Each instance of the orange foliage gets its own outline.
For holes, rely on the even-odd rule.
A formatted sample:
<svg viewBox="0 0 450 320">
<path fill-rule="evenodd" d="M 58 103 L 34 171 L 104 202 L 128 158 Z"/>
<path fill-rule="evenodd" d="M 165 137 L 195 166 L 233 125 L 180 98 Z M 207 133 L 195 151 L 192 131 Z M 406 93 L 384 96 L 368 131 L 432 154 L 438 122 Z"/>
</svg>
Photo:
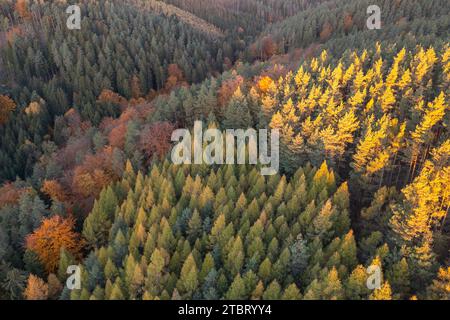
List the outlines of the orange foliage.
<svg viewBox="0 0 450 320">
<path fill-rule="evenodd" d="M 107 89 L 103 89 L 97 100 L 99 102 L 107 103 L 111 103 L 119 105 L 123 108 L 127 106 L 127 100 L 120 95 L 119 94 Z"/>
<path fill-rule="evenodd" d="M 270 87 L 274 82 L 270 77 L 266 76 L 263 76 L 258 82 L 258 88 L 259 88 L 261 92 L 266 93 L 269 89 Z"/>
<path fill-rule="evenodd" d="M 19 200 L 21 196 L 26 190 L 27 189 L 19 189 L 15 187 L 12 183 L 7 183 L 1 187 L 0 188 L 0 208 L 6 205 L 12 205 L 16 204 Z"/>
<path fill-rule="evenodd" d="M 30 275 L 27 282 L 27 286 L 23 294 L 26 300 L 47 300 L 48 296 L 48 285 L 40 278 L 32 274 L 30 274 Z"/>
<path fill-rule="evenodd" d="M 353 19 L 351 15 L 350 14 L 346 14 L 344 18 L 344 29 L 347 34 L 351 29 L 353 26 Z"/>
<path fill-rule="evenodd" d="M 168 78 L 165 85 L 165 91 L 169 91 L 178 85 L 184 82 L 184 77 L 183 72 L 179 67 L 177 64 L 170 64 L 168 67 Z"/>
<path fill-rule="evenodd" d="M 26 237 L 26 248 L 35 252 L 36 253 L 48 272 L 54 272 L 58 266 L 61 248 L 64 248 L 68 251 L 75 257 L 80 257 L 80 252 L 84 242 L 80 239 L 79 234 L 73 231 L 75 220 L 71 217 L 65 219 L 57 215 L 50 218 L 44 219 L 40 227 L 31 234 Z"/>
<path fill-rule="evenodd" d="M 19 16 L 25 19 L 27 19 L 31 17 L 30 13 L 28 10 L 26 0 L 17 0 L 15 7 L 15 11 L 19 14 Z"/>
<path fill-rule="evenodd" d="M 154 155 L 162 159 L 170 149 L 171 145 L 171 135 L 174 129 L 173 125 L 167 122 L 158 122 L 148 127 L 144 128 L 141 134 L 140 138 L 140 142 L 141 148 L 144 152 L 147 157 L 150 158 Z"/>
<path fill-rule="evenodd" d="M 275 54 L 277 50 L 277 46 L 273 40 L 269 35 L 262 40 L 262 58 L 267 59 L 271 57 Z"/>
<path fill-rule="evenodd" d="M 2 95 L 0 95 L 0 125 L 4 123 L 8 120 L 10 113 L 15 110 L 16 106 L 16 105 L 12 99 L 6 96 Z"/>
<path fill-rule="evenodd" d="M 223 106 L 227 105 L 233 94 L 237 89 L 237 88 L 241 86 L 244 81 L 243 77 L 239 76 L 235 77 L 235 78 L 224 81 L 218 91 L 218 101 L 220 106 Z"/>
<path fill-rule="evenodd" d="M 55 201 L 64 202 L 67 200 L 67 196 L 65 192 L 63 187 L 58 181 L 54 180 L 45 180 L 41 189 L 42 192 L 48 195 L 51 199 Z"/>
<path fill-rule="evenodd" d="M 320 34 L 320 38 L 322 42 L 323 41 L 328 40 L 331 35 L 333 31 L 333 29 L 330 23 L 328 22 L 326 22 L 323 26 L 322 30 Z"/>
<path fill-rule="evenodd" d="M 109 144 L 114 147 L 116 147 L 122 149 L 124 148 L 127 129 L 127 124 L 125 123 L 120 123 L 120 124 L 113 128 L 110 132 L 109 137 L 108 135 Z"/>
</svg>

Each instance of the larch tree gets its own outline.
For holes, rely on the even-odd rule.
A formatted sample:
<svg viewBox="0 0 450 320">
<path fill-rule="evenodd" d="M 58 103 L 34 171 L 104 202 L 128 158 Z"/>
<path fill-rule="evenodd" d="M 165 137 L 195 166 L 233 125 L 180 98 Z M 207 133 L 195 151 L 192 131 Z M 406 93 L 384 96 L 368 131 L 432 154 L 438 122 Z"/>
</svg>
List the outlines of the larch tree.
<svg viewBox="0 0 450 320">
<path fill-rule="evenodd" d="M 30 300 L 47 300 L 49 291 L 48 290 L 48 286 L 43 280 L 38 277 L 34 275 L 30 274 L 24 294 L 25 299 Z"/>
</svg>

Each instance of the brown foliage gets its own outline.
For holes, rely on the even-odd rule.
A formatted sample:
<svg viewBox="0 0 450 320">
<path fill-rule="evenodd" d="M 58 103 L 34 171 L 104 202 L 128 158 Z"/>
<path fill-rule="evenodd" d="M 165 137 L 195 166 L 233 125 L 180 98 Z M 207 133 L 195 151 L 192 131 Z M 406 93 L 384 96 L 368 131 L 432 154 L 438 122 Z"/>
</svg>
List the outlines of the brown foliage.
<svg viewBox="0 0 450 320">
<path fill-rule="evenodd" d="M 353 19 L 351 14 L 346 14 L 344 18 L 344 30 L 347 34 L 350 31 L 353 26 Z"/>
<path fill-rule="evenodd" d="M 67 124 L 67 128 L 69 129 L 69 135 L 72 136 L 76 135 L 79 131 L 83 132 L 87 130 L 91 127 L 90 123 L 86 121 L 82 121 L 81 117 L 77 111 L 75 109 L 71 108 L 64 114 L 64 118 Z"/>
<path fill-rule="evenodd" d="M 175 15 L 179 20 L 195 29 L 208 35 L 214 38 L 223 38 L 224 34 L 221 30 L 214 25 L 187 11 L 181 9 L 176 6 L 171 5 L 160 1 L 150 0 L 152 1 L 141 1 L 139 2 L 145 9 L 162 14 L 169 16 Z"/>
<path fill-rule="evenodd" d="M 45 180 L 41 189 L 42 192 L 48 195 L 51 199 L 55 201 L 64 202 L 67 200 L 67 196 L 65 191 L 63 187 L 58 181 L 54 180 Z"/>
<path fill-rule="evenodd" d="M 231 98 L 233 94 L 237 89 L 237 88 L 241 86 L 244 81 L 243 77 L 239 76 L 236 76 L 235 78 L 224 81 L 218 91 L 218 101 L 220 106 L 226 106 Z"/>
<path fill-rule="evenodd" d="M 6 96 L 2 95 L 0 95 L 0 125 L 5 123 L 9 118 L 10 113 L 15 110 L 16 106 L 16 105 L 12 99 Z"/>
<path fill-rule="evenodd" d="M 324 22 L 326 23 L 324 24 L 322 30 L 320 34 L 320 40 L 322 41 L 326 41 L 331 35 L 333 31 L 332 25 L 328 22 Z"/>
<path fill-rule="evenodd" d="M 113 181 L 119 178 L 118 174 L 122 174 L 115 171 L 113 167 L 113 152 L 114 148 L 107 146 L 100 152 L 94 155 L 88 154 L 85 158 L 82 164 L 74 169 L 72 184 L 72 190 L 75 196 L 85 198 L 94 198 L 99 195 L 102 189 Z"/>
<path fill-rule="evenodd" d="M 48 296 L 48 285 L 40 278 L 32 274 L 30 274 L 30 275 L 27 282 L 27 286 L 25 290 L 23 295 L 26 300 L 47 300 Z"/>
<path fill-rule="evenodd" d="M 25 19 L 27 19 L 31 17 L 29 10 L 28 11 L 26 0 L 17 0 L 15 7 L 15 11 L 19 14 L 19 16 Z"/>
<path fill-rule="evenodd" d="M 48 298 L 51 299 L 55 300 L 59 298 L 60 294 L 63 289 L 63 287 L 61 283 L 55 274 L 51 273 L 51 275 L 50 273 L 47 280 L 48 286 Z"/>
<path fill-rule="evenodd" d="M 11 183 L 7 183 L 0 187 L 0 208 L 7 205 L 12 205 L 16 204 L 19 200 L 21 196 L 28 189 L 20 189 L 15 186 Z"/>
<path fill-rule="evenodd" d="M 272 38 L 273 37 L 268 36 L 266 37 L 264 37 L 262 41 L 262 58 L 264 59 L 268 59 L 274 55 L 275 53 L 276 55 L 277 47 L 277 46 Z"/>
<path fill-rule="evenodd" d="M 142 93 L 140 80 L 138 76 L 134 75 L 131 80 L 131 89 L 132 97 L 135 99 L 141 98 L 143 94 Z"/>
<path fill-rule="evenodd" d="M 166 155 L 169 150 L 171 146 L 171 135 L 174 129 L 173 125 L 167 122 L 158 122 L 144 128 L 140 136 L 140 145 L 145 155 L 149 158 L 151 158 L 155 155 L 160 158 L 162 158 Z"/>
<path fill-rule="evenodd" d="M 127 128 L 127 124 L 125 123 L 120 123 L 120 124 L 113 128 L 110 133 L 108 137 L 109 143 L 111 146 L 116 147 L 122 149 L 124 148 L 126 136 Z"/>
<path fill-rule="evenodd" d="M 107 89 L 103 89 L 97 100 L 99 102 L 107 103 L 111 103 L 119 105 L 123 108 L 127 106 L 127 100 L 119 94 Z"/>
<path fill-rule="evenodd" d="M 165 86 L 165 91 L 169 91 L 175 87 L 185 83 L 183 72 L 179 67 L 177 64 L 170 64 L 168 67 L 168 77 Z"/>
<path fill-rule="evenodd" d="M 100 193 L 104 186 L 108 185 L 113 179 L 108 173 L 101 169 L 95 169 L 91 171 L 86 172 L 83 167 L 77 167 L 74 172 L 73 183 L 72 187 L 74 193 L 81 196 L 85 198 L 94 197 Z"/>
<path fill-rule="evenodd" d="M 57 215 L 56 215 L 50 218 L 44 219 L 40 227 L 31 234 L 26 237 L 26 248 L 35 252 L 36 253 L 48 272 L 54 272 L 58 266 L 61 247 L 64 248 L 75 257 L 80 257 L 80 252 L 84 242 L 80 239 L 79 234 L 73 231 L 75 220 L 71 217 L 65 219 Z"/>
<path fill-rule="evenodd" d="M 24 33 L 23 29 L 19 26 L 12 26 L 6 33 L 6 40 L 10 43 L 12 43 L 16 36 L 20 36 L 24 34 Z"/>
</svg>

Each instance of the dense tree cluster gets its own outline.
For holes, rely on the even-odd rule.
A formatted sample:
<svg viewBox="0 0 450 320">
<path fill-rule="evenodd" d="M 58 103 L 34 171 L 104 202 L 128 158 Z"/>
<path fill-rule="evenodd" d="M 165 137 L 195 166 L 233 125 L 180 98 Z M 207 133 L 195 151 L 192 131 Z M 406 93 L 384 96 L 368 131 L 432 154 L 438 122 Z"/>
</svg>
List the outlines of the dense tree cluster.
<svg viewBox="0 0 450 320">
<path fill-rule="evenodd" d="M 276 49 L 273 53 L 284 53 L 297 48 L 303 48 L 320 43 L 334 54 L 339 55 L 349 48 L 364 48 L 379 40 L 386 44 L 394 44 L 413 47 L 418 43 L 428 46 L 448 42 L 450 21 L 448 3 L 444 0 L 401 0 L 397 1 L 383 0 L 331 0 L 319 4 L 302 11 L 291 17 L 269 26 L 261 34 L 258 39 L 249 49 L 253 57 L 266 58 L 272 56 L 264 50 L 269 40 Z M 377 5 L 381 11 L 381 30 L 369 30 L 366 23 L 369 16 L 366 9 L 372 5 Z"/>
<path fill-rule="evenodd" d="M 66 8 L 63 4 L 53 1 L 46 2 L 30 1 L 27 9 L 31 19 L 24 19 L 13 4 L 2 4 L 2 30 L 9 31 L 14 27 L 21 29 L 6 45 L 0 45 L 1 74 L 10 87 L 10 94 L 17 102 L 17 112 L 11 115 L 13 107 L 6 97 L 0 96 L 0 124 L 9 118 L 9 122 L 0 127 L 0 135 L 5 138 L 0 141 L 0 181 L 14 178 L 18 175 L 24 178 L 30 174 L 34 163 L 41 151 L 42 142 L 49 137 L 55 116 L 63 114 L 73 106 L 84 119 L 88 119 L 97 124 L 106 116 L 115 116 L 120 112 L 114 104 L 99 104 L 96 99 L 104 89 L 110 89 L 127 98 L 146 96 L 153 91 L 164 88 L 169 77 L 169 65 L 177 64 L 187 82 L 199 82 L 206 77 L 223 70 L 225 61 L 234 62 L 234 51 L 225 40 L 223 44 L 207 33 L 181 21 L 176 15 L 167 16 L 118 1 L 86 1 L 80 2 L 82 13 L 82 31 L 66 29 Z"/>
<path fill-rule="evenodd" d="M 385 1 L 240 0 L 82 1 L 82 32 L 66 29 L 65 1 L 9 0 L 0 3 L 0 231 L 0 299 L 379 299 L 450 299 L 450 222 L 447 216 L 450 205 L 449 83 L 450 77 L 449 11 L 445 0 Z M 214 128 L 271 128 L 280 130 L 280 173 L 271 177 L 260 176 L 259 166 L 177 166 L 170 163 L 171 135 L 175 128 L 190 128 L 198 120 Z M 76 264 L 82 267 L 82 289 L 70 291 L 65 286 L 67 266 Z M 376 3 L 382 10 L 382 30 L 366 30 L 367 5 Z M 367 286 L 368 266 L 379 266 L 382 272 L 381 287 L 371 291 Z"/>
<path fill-rule="evenodd" d="M 71 293 L 71 299 L 167 299 L 171 298 L 236 299 L 269 299 L 330 298 L 344 298 L 348 294 L 356 294 L 346 284 L 354 271 L 364 268 L 358 264 L 355 239 L 350 229 L 348 188 L 346 183 L 339 184 L 325 163 L 318 169 L 307 166 L 298 170 L 291 179 L 277 175 L 267 178 L 261 176 L 256 168 L 241 166 L 224 166 L 214 170 L 201 166 L 175 166 L 165 162 L 153 167 L 148 176 L 128 170 L 124 175 L 123 180 L 105 189 L 84 224 L 83 233 L 93 250 L 84 262 L 82 276 L 84 285 L 82 289 Z M 365 275 L 353 285 L 365 286 Z M 361 292 L 361 297 L 367 297 L 366 292 Z"/>
<path fill-rule="evenodd" d="M 192 13 L 208 21 L 226 31 L 238 31 L 251 38 L 257 35 L 270 23 L 281 21 L 286 18 L 292 16 L 301 11 L 314 6 L 326 0 L 287 0 L 283 1 L 275 0 L 219 0 L 215 1 L 201 0 L 162 0 L 165 2 L 176 6 Z"/>
<path fill-rule="evenodd" d="M 449 205 L 449 140 L 448 123 L 449 61 L 450 53 L 448 45 L 438 53 L 432 48 L 425 49 L 419 46 L 412 51 L 383 48 L 378 43 L 374 50 L 349 53 L 336 60 L 325 51 L 317 57 L 305 61 L 295 72 L 287 71 L 278 78 L 268 73 L 249 83 L 236 74 L 230 74 L 228 79 L 210 83 L 219 94 L 225 90 L 233 93 L 223 109 L 184 109 L 190 106 L 202 106 L 204 88 L 181 89 L 173 92 L 170 98 L 160 105 L 156 103 L 157 108 L 176 111 L 166 116 L 190 123 L 189 116 L 193 114 L 198 118 L 217 119 L 225 127 L 271 127 L 281 131 L 281 159 L 283 170 L 289 175 L 294 174 L 299 166 L 307 162 L 318 166 L 325 160 L 340 176 L 349 179 L 352 206 L 355 213 L 355 230 L 361 245 L 360 255 L 368 259 L 375 246 L 386 243 L 387 259 L 396 261 L 399 268 L 408 268 L 415 277 L 414 285 L 398 297 L 406 298 L 406 292 L 423 292 L 434 276 L 440 263 L 447 264 L 449 257 L 449 226 L 447 218 Z M 394 283 L 395 290 L 404 284 Z M 176 103 L 172 108 L 167 106 Z"/>
</svg>

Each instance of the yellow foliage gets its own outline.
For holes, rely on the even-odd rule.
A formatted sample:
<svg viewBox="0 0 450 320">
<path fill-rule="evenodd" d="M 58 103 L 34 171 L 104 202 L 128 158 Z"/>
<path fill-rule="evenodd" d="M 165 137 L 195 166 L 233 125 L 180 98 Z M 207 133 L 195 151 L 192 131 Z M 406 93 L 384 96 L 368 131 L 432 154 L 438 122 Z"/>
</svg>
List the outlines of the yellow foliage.
<svg viewBox="0 0 450 320">
<path fill-rule="evenodd" d="M 263 93 L 267 93 L 270 87 L 274 82 L 270 77 L 266 76 L 263 76 L 258 82 L 258 87 Z"/>
</svg>

